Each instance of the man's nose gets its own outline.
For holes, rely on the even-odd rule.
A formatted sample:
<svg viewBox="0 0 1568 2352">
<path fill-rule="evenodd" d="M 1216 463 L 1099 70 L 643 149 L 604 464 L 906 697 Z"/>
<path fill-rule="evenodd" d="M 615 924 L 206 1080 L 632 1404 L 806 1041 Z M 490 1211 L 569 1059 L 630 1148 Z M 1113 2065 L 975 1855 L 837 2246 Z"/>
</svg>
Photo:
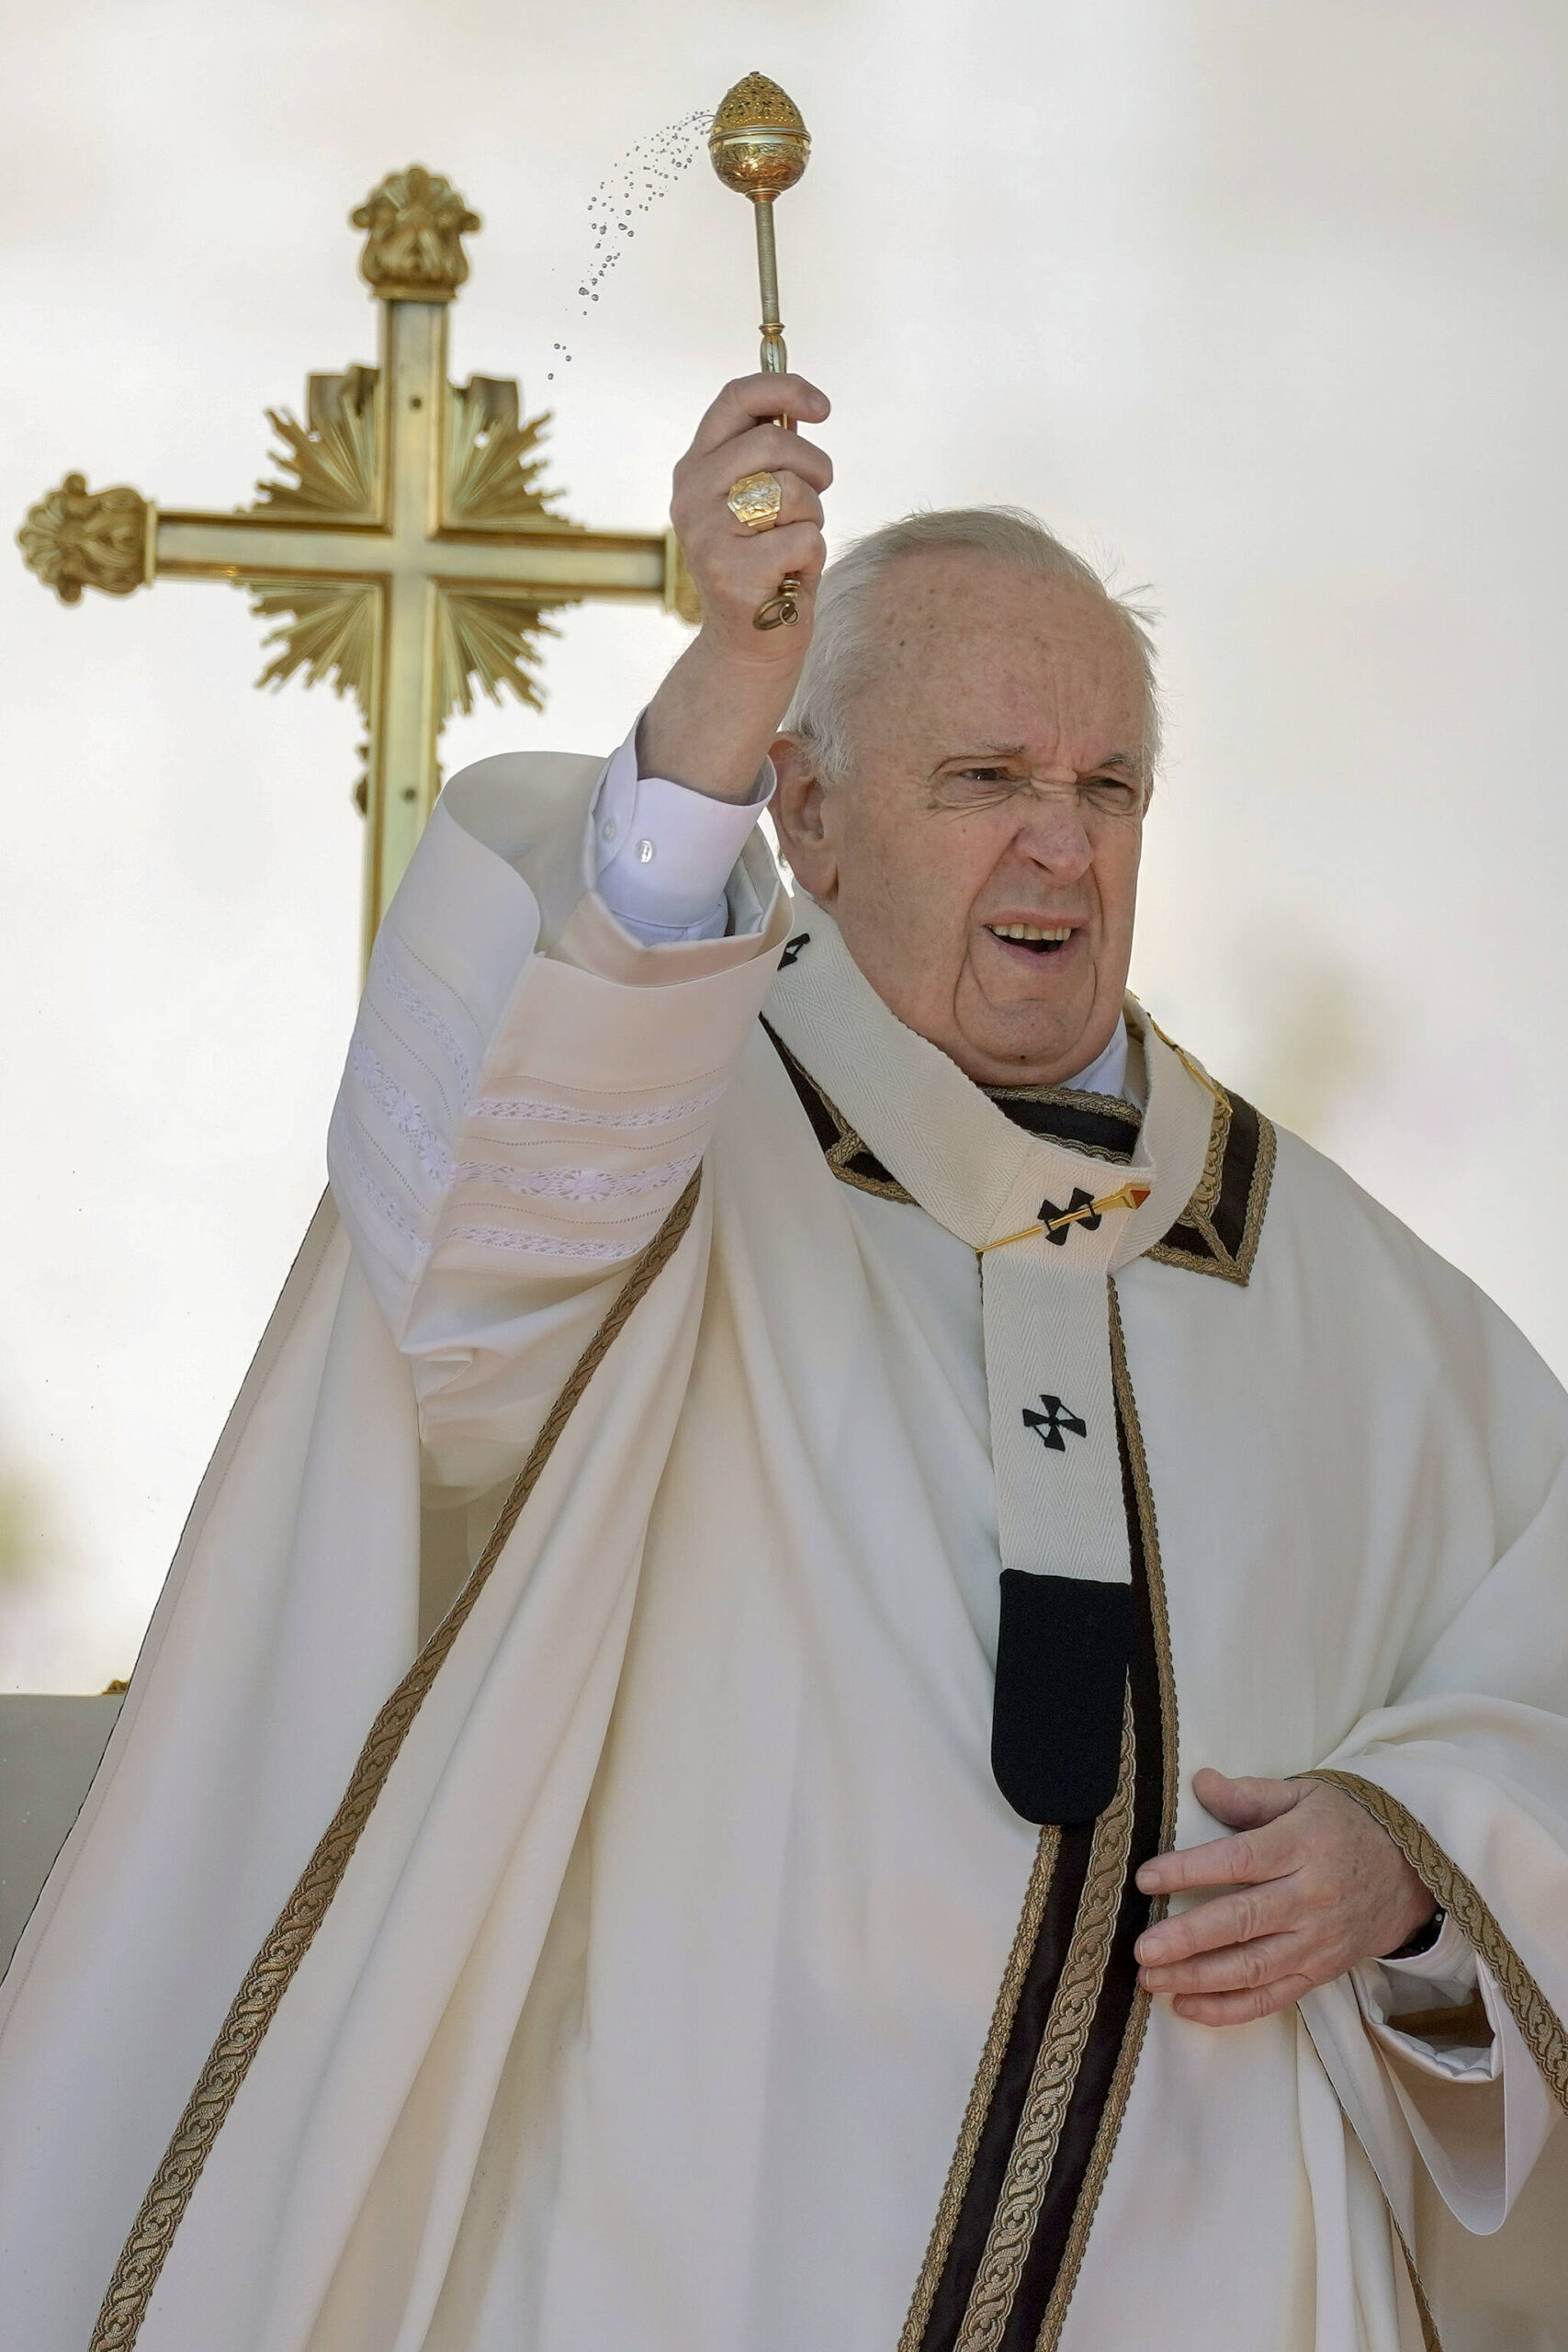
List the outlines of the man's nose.
<svg viewBox="0 0 1568 2352">
<path fill-rule="evenodd" d="M 1016 854 L 1056 876 L 1076 880 L 1092 863 L 1093 850 L 1075 786 L 1035 791 L 1012 843 Z"/>
</svg>

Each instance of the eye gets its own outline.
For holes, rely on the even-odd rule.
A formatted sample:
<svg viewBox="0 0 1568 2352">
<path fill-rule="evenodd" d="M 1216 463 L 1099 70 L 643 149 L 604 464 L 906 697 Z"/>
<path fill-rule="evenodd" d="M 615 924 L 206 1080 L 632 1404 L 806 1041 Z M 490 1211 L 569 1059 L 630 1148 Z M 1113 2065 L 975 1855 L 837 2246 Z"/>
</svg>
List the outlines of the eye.
<svg viewBox="0 0 1568 2352">
<path fill-rule="evenodd" d="M 991 763 L 978 763 L 948 772 L 938 789 L 946 797 L 970 800 L 999 798 L 1016 791 L 1023 780 L 1010 766 Z"/>
<path fill-rule="evenodd" d="M 1080 786 L 1082 797 L 1088 804 L 1100 813 L 1118 816 L 1134 814 L 1142 800 L 1142 787 L 1127 779 L 1115 776 L 1098 776 L 1086 779 Z"/>
<path fill-rule="evenodd" d="M 998 805 L 1018 790 L 1022 780 L 1007 763 L 983 761 L 948 770 L 938 777 L 932 791 L 932 805 L 963 811 L 979 810 Z"/>
</svg>

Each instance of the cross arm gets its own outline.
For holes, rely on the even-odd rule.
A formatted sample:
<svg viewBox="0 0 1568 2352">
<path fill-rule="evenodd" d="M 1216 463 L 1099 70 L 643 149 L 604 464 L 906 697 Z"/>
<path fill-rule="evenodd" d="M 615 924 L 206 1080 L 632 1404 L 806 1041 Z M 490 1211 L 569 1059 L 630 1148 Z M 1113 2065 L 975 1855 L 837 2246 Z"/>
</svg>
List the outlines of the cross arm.
<svg viewBox="0 0 1568 2352">
<path fill-rule="evenodd" d="M 415 538 L 378 526 L 283 521 L 269 514 L 155 513 L 151 535 L 150 576 L 248 580 L 255 577 L 367 580 L 395 575 L 502 590 L 511 596 L 624 595 L 675 602 L 670 534 L 615 534 L 575 530 L 446 531 Z"/>
</svg>

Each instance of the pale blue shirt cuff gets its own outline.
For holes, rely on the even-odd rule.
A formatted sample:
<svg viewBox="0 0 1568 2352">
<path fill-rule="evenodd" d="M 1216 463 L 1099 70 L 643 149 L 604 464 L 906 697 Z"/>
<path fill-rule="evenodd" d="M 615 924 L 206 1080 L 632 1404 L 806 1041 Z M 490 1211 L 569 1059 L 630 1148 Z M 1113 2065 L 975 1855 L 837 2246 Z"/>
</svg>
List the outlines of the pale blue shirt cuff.
<svg viewBox="0 0 1568 2352">
<path fill-rule="evenodd" d="M 616 920 L 646 945 L 725 936 L 731 919 L 727 886 L 753 828 L 775 788 L 772 763 L 764 762 L 750 798 L 741 804 L 717 799 L 670 779 L 638 775 L 637 752 L 638 716 L 626 739 L 607 763 L 591 808 L 587 865 L 599 895 Z"/>
</svg>

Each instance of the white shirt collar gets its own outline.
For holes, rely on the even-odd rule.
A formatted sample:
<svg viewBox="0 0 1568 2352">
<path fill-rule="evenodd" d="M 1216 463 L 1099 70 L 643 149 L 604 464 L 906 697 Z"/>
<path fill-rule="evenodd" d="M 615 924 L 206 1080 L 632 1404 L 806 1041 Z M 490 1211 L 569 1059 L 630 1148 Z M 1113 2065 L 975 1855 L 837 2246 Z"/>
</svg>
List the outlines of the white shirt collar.
<svg viewBox="0 0 1568 2352">
<path fill-rule="evenodd" d="M 1058 1082 L 1070 1089 L 1133 1101 L 1127 1086 L 1128 1041 L 1125 1016 L 1120 1018 L 1111 1040 L 1100 1055 L 1079 1073 Z"/>
</svg>

